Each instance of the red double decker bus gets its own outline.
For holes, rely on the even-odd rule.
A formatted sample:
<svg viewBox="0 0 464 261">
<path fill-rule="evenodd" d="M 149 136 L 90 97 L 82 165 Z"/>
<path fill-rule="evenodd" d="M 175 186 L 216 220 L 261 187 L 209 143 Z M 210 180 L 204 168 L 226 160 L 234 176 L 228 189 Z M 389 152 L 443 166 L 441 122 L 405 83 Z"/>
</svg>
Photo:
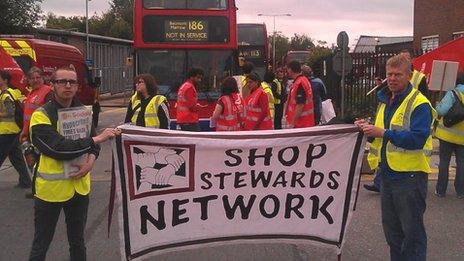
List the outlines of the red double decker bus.
<svg viewBox="0 0 464 261">
<path fill-rule="evenodd" d="M 253 63 L 255 67 L 255 71 L 263 78 L 269 64 L 269 45 L 267 32 L 265 24 L 251 23 L 244 23 L 242 24 L 238 24 L 238 43 L 239 57 L 243 57 L 245 60 Z"/>
<path fill-rule="evenodd" d="M 220 80 L 227 76 L 236 74 L 238 69 L 237 52 L 236 9 L 235 0 L 197 0 L 193 1 L 183 0 L 134 0 L 134 32 L 135 70 L 136 74 L 145 73 L 153 74 L 157 82 L 160 92 L 168 98 L 170 105 L 170 113 L 171 119 L 175 118 L 175 104 L 178 89 L 185 79 L 188 69 L 194 67 L 203 69 L 205 73 L 202 85 L 198 91 L 200 105 L 208 105 L 200 111 L 200 125 L 203 130 L 209 128 L 209 119 L 214 109 L 215 102 L 219 96 Z"/>
</svg>

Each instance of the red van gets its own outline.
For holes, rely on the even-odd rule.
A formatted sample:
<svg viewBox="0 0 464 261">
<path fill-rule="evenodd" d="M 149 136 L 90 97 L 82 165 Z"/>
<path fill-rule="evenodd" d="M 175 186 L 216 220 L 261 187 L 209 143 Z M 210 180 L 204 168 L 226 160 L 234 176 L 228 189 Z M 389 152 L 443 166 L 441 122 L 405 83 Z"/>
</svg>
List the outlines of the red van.
<svg viewBox="0 0 464 261">
<path fill-rule="evenodd" d="M 51 41 L 42 40 L 27 36 L 6 36 L 2 35 L 0 38 L 0 51 L 3 55 L 7 54 L 15 60 L 17 66 L 11 66 L 12 62 L 4 59 L 0 63 L 0 69 L 11 71 L 12 75 L 12 84 L 19 89 L 25 94 L 27 94 L 26 83 L 24 76 L 32 66 L 38 67 L 44 71 L 46 78 L 50 78 L 52 73 L 58 68 L 71 66 L 75 68 L 80 85 L 77 95 L 78 99 L 85 105 L 93 105 L 96 101 L 97 93 L 100 81 L 98 77 L 91 77 L 90 71 L 85 62 L 84 56 L 80 50 L 73 46 Z M 24 74 L 18 73 L 18 65 Z"/>
</svg>

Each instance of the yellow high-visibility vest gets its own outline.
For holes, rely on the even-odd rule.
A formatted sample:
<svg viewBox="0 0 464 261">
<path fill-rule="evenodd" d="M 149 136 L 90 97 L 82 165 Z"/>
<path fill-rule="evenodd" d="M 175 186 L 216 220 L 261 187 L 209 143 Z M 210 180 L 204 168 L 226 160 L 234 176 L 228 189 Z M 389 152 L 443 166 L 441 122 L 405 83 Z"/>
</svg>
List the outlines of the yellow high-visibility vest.
<svg viewBox="0 0 464 261">
<path fill-rule="evenodd" d="M 5 134 L 18 134 L 21 130 L 17 124 L 16 123 L 14 114 L 10 117 L 4 117 L 0 118 L 0 135 Z M 16 92 L 15 93 L 13 89 L 10 88 L 6 88 L 8 89 L 0 93 L 0 111 L 4 112 L 6 108 L 5 107 L 5 103 L 8 102 L 14 103 L 15 100 L 20 100 L 21 96 L 18 96 Z"/>
<path fill-rule="evenodd" d="M 386 145 L 386 158 L 388 166 L 393 170 L 399 172 L 421 171 L 427 173 L 431 173 L 430 162 L 433 148 L 432 137 L 430 134 L 423 148 L 419 150 L 409 150 L 395 146 L 394 144 L 388 141 Z M 410 122 L 412 113 L 417 106 L 426 103 L 432 108 L 433 117 L 435 118 L 436 112 L 432 107 L 428 99 L 417 90 L 413 88 L 395 112 L 390 123 L 389 130 L 410 130 Z M 375 138 L 371 144 L 368 156 L 368 162 L 371 169 L 377 168 L 379 164 L 383 142 L 383 138 Z M 378 109 L 375 122 L 375 126 L 385 129 L 384 124 L 384 114 L 386 106 L 384 103 L 380 103 Z"/>
<path fill-rule="evenodd" d="M 145 127 L 159 128 L 160 124 L 160 122 L 158 116 L 158 109 L 159 107 L 162 103 L 167 101 L 166 97 L 161 95 L 156 95 L 151 99 L 147 105 L 145 112 L 144 118 L 145 120 Z M 134 112 L 134 113 L 131 119 L 131 123 L 135 125 L 136 125 L 138 113 L 139 114 L 141 109 L 140 105 Z M 140 100 L 138 100 L 138 103 L 140 103 Z M 134 105 L 133 108 L 135 107 Z"/>
<path fill-rule="evenodd" d="M 425 74 L 422 73 L 414 69 L 411 77 L 410 82 L 414 89 L 418 89 L 420 84 L 420 83 L 425 76 L 426 78 Z"/>
<path fill-rule="evenodd" d="M 262 83 L 261 81 L 261 85 L 264 91 L 268 96 L 269 102 L 269 106 L 271 118 L 274 119 L 275 111 L 274 102 L 275 104 L 274 96 L 272 92 L 271 85 L 263 81 Z"/>
<path fill-rule="evenodd" d="M 35 181 L 35 196 L 40 199 L 49 202 L 63 202 L 72 198 L 76 192 L 81 195 L 88 195 L 90 191 L 90 172 L 86 175 L 77 179 L 64 179 L 64 162 L 47 156 L 42 153 L 40 156 L 37 171 L 37 175 Z M 32 127 L 36 125 L 52 125 L 51 120 L 44 109 L 40 107 L 32 113 L 29 132 L 33 135 Z"/>
<path fill-rule="evenodd" d="M 462 121 L 450 127 L 445 127 L 443 124 L 443 119 L 441 118 L 438 125 L 436 130 L 435 131 L 435 136 L 440 139 L 451 143 L 460 145 L 464 145 L 464 121 Z M 460 96 L 460 100 L 464 102 L 464 94 L 458 92 Z"/>
</svg>

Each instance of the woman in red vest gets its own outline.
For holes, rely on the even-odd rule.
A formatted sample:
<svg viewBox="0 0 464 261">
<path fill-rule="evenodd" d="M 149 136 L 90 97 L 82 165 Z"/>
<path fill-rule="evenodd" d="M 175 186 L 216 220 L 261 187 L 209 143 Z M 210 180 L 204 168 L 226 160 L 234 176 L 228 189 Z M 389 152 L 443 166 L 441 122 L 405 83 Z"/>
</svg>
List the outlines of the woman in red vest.
<svg viewBox="0 0 464 261">
<path fill-rule="evenodd" d="M 246 97 L 245 102 L 245 113 L 244 130 L 273 130 L 273 124 L 270 113 L 269 104 L 269 100 L 268 95 L 264 91 L 261 86 L 261 82 L 260 78 L 257 74 L 253 73 L 247 76 L 246 86 L 250 90 L 250 94 Z"/>
<path fill-rule="evenodd" d="M 228 77 L 223 80 L 222 86 L 221 95 L 218 101 L 210 121 L 216 122 L 216 131 L 237 131 L 241 130 L 242 123 L 243 117 L 243 105 L 244 103 L 242 97 L 240 96 L 236 80 L 232 77 Z"/>
</svg>

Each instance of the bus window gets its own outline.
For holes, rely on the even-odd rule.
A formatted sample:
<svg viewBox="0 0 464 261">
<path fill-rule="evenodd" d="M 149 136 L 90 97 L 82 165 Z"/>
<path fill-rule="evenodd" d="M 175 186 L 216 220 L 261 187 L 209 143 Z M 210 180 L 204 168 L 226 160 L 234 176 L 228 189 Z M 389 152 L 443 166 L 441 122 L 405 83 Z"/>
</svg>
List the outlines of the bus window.
<svg viewBox="0 0 464 261">
<path fill-rule="evenodd" d="M 187 9 L 210 10 L 227 10 L 227 0 L 197 0 L 193 1 L 185 0 L 144 0 L 143 3 L 145 9 Z"/>
</svg>

